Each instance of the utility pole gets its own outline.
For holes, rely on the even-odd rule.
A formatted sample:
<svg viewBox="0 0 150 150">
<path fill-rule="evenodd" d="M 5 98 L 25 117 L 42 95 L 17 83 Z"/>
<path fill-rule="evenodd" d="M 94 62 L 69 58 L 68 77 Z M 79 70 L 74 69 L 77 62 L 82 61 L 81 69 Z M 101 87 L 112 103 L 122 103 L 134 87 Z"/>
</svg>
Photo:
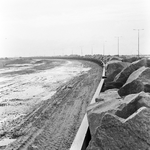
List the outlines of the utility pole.
<svg viewBox="0 0 150 150">
<path fill-rule="evenodd" d="M 119 48 L 120 44 L 119 46 L 120 39 L 119 38 L 121 37 L 117 36 L 119 37 L 115 37 L 117 38 L 117 41 L 118 45 L 117 43 L 118 47 L 117 45 L 118 49 L 118 57 L 120 52 L 119 53 Z"/>
<path fill-rule="evenodd" d="M 140 39 L 139 34 L 140 30 L 145 30 L 143 29 L 132 29 L 138 31 L 138 58 L 140 54 L 140 48 L 139 50 L 140 46 Z"/>
</svg>

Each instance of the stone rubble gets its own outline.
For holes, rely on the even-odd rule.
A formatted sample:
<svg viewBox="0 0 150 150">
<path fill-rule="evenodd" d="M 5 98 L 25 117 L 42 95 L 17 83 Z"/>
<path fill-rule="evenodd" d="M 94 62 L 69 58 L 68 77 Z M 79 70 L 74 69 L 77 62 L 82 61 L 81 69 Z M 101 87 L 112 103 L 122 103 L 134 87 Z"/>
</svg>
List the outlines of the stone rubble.
<svg viewBox="0 0 150 150">
<path fill-rule="evenodd" d="M 135 71 L 144 66 L 146 67 L 150 67 L 150 59 L 146 58 L 145 58 L 138 60 L 134 62 L 133 61 L 130 65 L 127 61 L 126 63 L 128 63 L 125 65 L 128 65 L 121 70 L 116 67 L 117 68 L 116 70 L 114 66 L 113 69 L 114 67 L 114 72 L 118 72 L 119 70 L 121 71 L 117 74 L 116 75 L 114 78 L 113 76 L 114 80 L 112 81 L 110 81 L 106 79 L 106 81 L 104 85 L 103 91 L 107 90 L 108 89 L 118 88 L 118 89 L 122 87 L 126 82 L 130 75 Z M 111 78 L 112 78 L 112 77 L 108 75 L 107 77 L 108 79 Z M 109 72 L 109 71 L 106 67 L 107 72 Z M 109 62 L 108 63 L 109 65 Z M 106 74 L 107 76 L 107 73 Z"/>
<path fill-rule="evenodd" d="M 87 109 L 87 113 L 90 131 L 91 133 L 91 140 L 86 150 L 150 150 L 150 89 L 150 59 L 145 58 L 138 60 L 134 58 L 136 61 L 132 62 L 132 59 L 129 60 L 131 64 L 130 65 L 126 64 L 127 65 L 120 67 L 116 67 L 121 64 L 121 60 L 111 60 L 107 63 L 106 67 L 107 72 L 106 73 L 107 79 L 105 80 L 105 84 L 102 91 L 103 91 L 96 99 L 96 103 L 89 105 Z M 113 65 L 109 70 L 109 66 Z M 114 65 L 116 62 L 116 66 Z M 113 72 L 117 72 L 116 74 Z"/>
</svg>

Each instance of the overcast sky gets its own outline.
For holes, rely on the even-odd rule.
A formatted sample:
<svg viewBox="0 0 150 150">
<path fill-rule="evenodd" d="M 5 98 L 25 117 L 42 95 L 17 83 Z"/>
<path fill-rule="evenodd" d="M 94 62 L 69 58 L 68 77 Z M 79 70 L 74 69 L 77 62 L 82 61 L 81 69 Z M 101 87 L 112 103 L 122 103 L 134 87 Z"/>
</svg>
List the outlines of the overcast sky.
<svg viewBox="0 0 150 150">
<path fill-rule="evenodd" d="M 103 45 L 105 45 L 105 54 L 117 54 L 117 37 L 120 36 L 120 54 L 137 54 L 137 42 L 138 32 L 132 29 L 145 29 L 140 31 L 140 54 L 150 54 L 150 8 L 150 4 L 149 0 L 0 0 L 0 57 L 29 56 L 39 56 L 73 54 L 81 54 L 81 48 L 83 54 L 91 54 L 93 49 L 93 54 L 103 54 Z"/>
</svg>

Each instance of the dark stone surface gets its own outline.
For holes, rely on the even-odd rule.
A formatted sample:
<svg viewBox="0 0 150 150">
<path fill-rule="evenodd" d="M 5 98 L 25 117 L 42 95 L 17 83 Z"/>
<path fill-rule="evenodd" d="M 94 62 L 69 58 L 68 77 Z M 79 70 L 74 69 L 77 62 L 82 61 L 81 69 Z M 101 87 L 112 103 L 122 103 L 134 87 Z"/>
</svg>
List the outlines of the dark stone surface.
<svg viewBox="0 0 150 150">
<path fill-rule="evenodd" d="M 121 87 L 118 91 L 118 94 L 121 96 L 125 96 L 127 95 L 142 92 L 140 91 L 150 92 L 150 68 L 148 67 L 141 67 L 141 68 L 132 73 L 129 77 L 125 85 Z"/>
<path fill-rule="evenodd" d="M 91 134 L 94 134 L 96 129 L 100 124 L 101 121 L 100 121 L 105 114 L 105 113 L 110 112 L 116 112 L 118 107 L 119 107 L 122 102 L 122 100 L 120 96 L 119 97 L 118 93 L 116 89 L 105 91 L 104 93 L 101 93 L 96 103 L 92 104 L 89 105 L 87 109 L 88 120 Z"/>
<path fill-rule="evenodd" d="M 88 150 L 149 150 L 150 148 L 150 98 L 150 94 L 144 92 L 140 92 L 142 93 L 128 95 L 120 104 L 115 106 L 116 105 L 112 104 L 112 107 L 105 107 L 109 105 L 107 105 L 104 107 L 98 109 L 104 109 L 103 111 L 99 111 L 99 114 L 94 112 L 93 113 L 93 114 L 98 116 L 97 122 L 94 122 L 94 120 L 90 123 L 94 125 L 90 126 L 90 131 L 92 127 L 92 139 L 87 149 Z M 91 115 L 92 115 L 92 110 L 90 114 Z"/>
<path fill-rule="evenodd" d="M 128 120 L 124 122 L 122 120 L 115 116 L 110 114 L 106 114 L 103 118 L 101 126 L 98 127 L 94 138 L 93 143 L 90 144 L 88 149 L 87 150 L 131 150 L 148 150 L 150 147 L 150 125 L 150 120 L 149 116 L 150 114 L 150 110 L 145 108 L 140 110 L 137 115 L 133 116 L 133 118 Z"/>
<path fill-rule="evenodd" d="M 144 66 L 146 67 L 150 67 L 150 59 L 146 58 L 144 58 L 142 59 L 132 63 L 128 66 L 123 69 L 122 70 L 121 72 L 117 74 L 113 81 L 107 82 L 107 80 L 104 84 L 102 91 L 104 91 L 108 89 L 118 88 L 118 89 L 122 87 L 126 82 L 127 81 L 129 76 L 135 71 Z"/>
<path fill-rule="evenodd" d="M 121 72 L 122 70 L 128 66 L 129 66 L 130 63 L 128 63 L 116 60 L 115 60 L 108 62 L 106 66 L 106 76 L 107 78 L 105 82 L 109 82 L 113 81 L 117 74 Z"/>
<path fill-rule="evenodd" d="M 121 98 L 118 93 L 118 89 L 110 89 L 104 92 L 101 92 L 99 96 L 94 100 L 97 102 L 99 102 L 104 101 L 102 102 L 110 101 L 113 99 L 111 98 L 116 99 L 121 99 Z"/>
<path fill-rule="evenodd" d="M 150 60 L 146 58 L 139 60 L 130 64 L 129 66 L 124 69 L 118 74 L 114 80 L 114 82 L 119 83 L 121 83 L 122 87 L 124 85 L 130 75 L 135 71 L 140 68 L 144 66 L 147 67 L 149 67 L 149 64 Z"/>
<path fill-rule="evenodd" d="M 122 58 L 117 56 L 113 56 L 113 57 L 109 59 L 109 61 L 118 60 L 118 61 L 122 61 L 123 59 Z"/>
<path fill-rule="evenodd" d="M 123 62 L 127 62 L 131 63 L 140 59 L 142 58 L 136 57 L 126 57 L 122 59 Z"/>
</svg>

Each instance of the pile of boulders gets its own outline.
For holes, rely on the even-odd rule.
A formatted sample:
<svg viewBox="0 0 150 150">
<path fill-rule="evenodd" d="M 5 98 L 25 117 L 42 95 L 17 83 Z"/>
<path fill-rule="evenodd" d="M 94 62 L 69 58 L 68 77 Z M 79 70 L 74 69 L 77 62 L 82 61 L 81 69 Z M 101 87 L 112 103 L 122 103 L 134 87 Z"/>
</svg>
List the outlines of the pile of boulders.
<svg viewBox="0 0 150 150">
<path fill-rule="evenodd" d="M 96 103 L 89 105 L 87 109 L 88 118 L 89 126 L 92 138 L 87 149 L 88 150 L 150 150 L 150 59 L 146 58 L 141 58 L 135 61 L 131 62 L 132 58 L 127 61 L 127 59 L 111 59 L 107 62 L 106 67 L 106 77 L 103 88 L 103 92 L 96 98 Z"/>
</svg>

